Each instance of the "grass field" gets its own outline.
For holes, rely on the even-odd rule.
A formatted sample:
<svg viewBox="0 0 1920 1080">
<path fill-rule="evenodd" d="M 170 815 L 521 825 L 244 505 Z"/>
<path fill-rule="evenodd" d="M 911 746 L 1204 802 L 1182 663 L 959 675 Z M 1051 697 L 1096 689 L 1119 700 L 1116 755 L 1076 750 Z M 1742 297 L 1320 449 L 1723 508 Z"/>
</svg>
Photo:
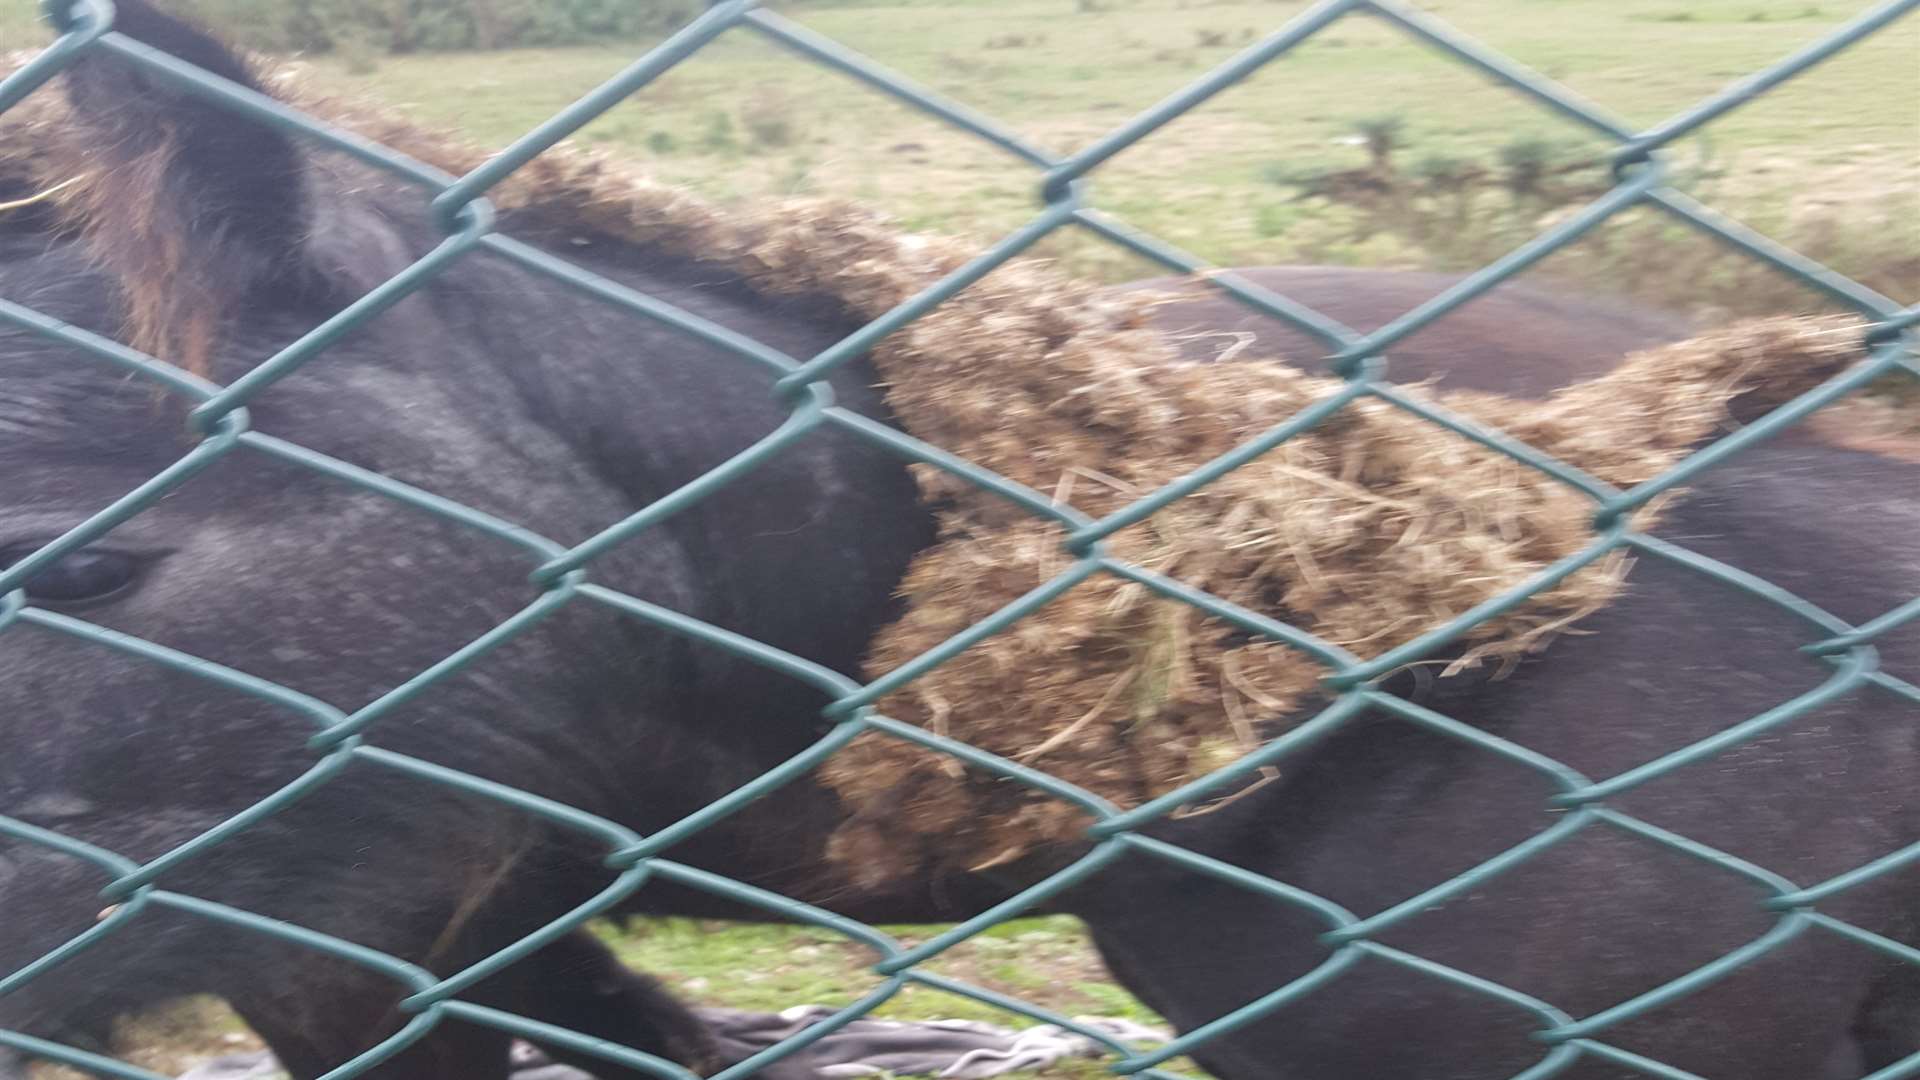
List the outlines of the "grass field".
<svg viewBox="0 0 1920 1080">
<path fill-rule="evenodd" d="M 881 982 L 865 968 L 872 963 L 871 951 L 827 930 L 773 926 L 732 926 L 686 920 L 648 924 L 637 936 L 604 931 L 624 959 L 675 984 L 688 999 L 773 1012 L 797 1003 L 849 1005 Z M 1004 923 L 927 964 L 927 970 L 979 987 L 1012 995 L 1065 1015 L 1117 1017 L 1158 1026 L 1161 1020 L 1113 985 L 1076 920 L 1057 916 Z M 911 986 L 873 1015 L 898 1019 L 943 1018 L 974 1020 L 1017 1028 L 1035 1023 L 965 997 Z M 1112 1075 L 1098 1061 L 1057 1066 L 1028 1076 L 1061 1080 Z M 943 927 L 883 927 L 903 942 L 917 943 Z M 1204 1075 L 1187 1062 L 1179 1067 L 1192 1076 Z"/>
<path fill-rule="evenodd" d="M 1498 170 L 1523 157 L 1572 166 L 1605 150 L 1581 130 L 1435 56 L 1373 19 L 1349 19 L 1097 172 L 1092 196 L 1099 205 L 1218 263 L 1334 262 L 1393 265 L 1475 266 L 1558 211 L 1557 202 L 1490 189 L 1471 205 L 1472 229 L 1433 228 L 1460 207 L 1432 199 L 1388 213 L 1335 198 L 1302 198 L 1317 176 L 1369 166 L 1362 130 L 1393 131 L 1388 157 L 1401 176 L 1430 175 L 1446 163 Z M 807 193 L 848 197 L 892 212 L 908 226 L 992 239 L 1034 212 L 1035 172 L 980 143 L 746 34 L 732 34 L 578 135 L 660 178 L 724 199 Z M 784 10 L 811 27 L 993 117 L 1056 153 L 1080 148 L 1306 8 L 1304 0 L 902 0 L 798 4 Z M 1906 302 L 1920 301 L 1920 18 L 1912 18 L 1712 126 L 1676 150 L 1695 193 Z M 1868 6 L 1860 0 L 1433 0 L 1417 5 L 1571 87 L 1634 126 L 1648 126 L 1821 35 Z M 642 42 L 605 47 L 403 57 L 318 57 L 308 61 L 325 80 L 370 91 L 422 120 L 497 146 L 524 132 L 632 60 Z M 860 951 L 816 930 L 669 921 L 614 939 L 623 956 L 674 981 L 691 1000 L 753 1008 L 847 1003 L 873 984 Z M 1610 227 L 1542 270 L 1702 310 L 1768 310 L 1797 302 L 1792 287 L 1758 284 L 1749 268 L 1645 219 Z M 1066 1012 L 1154 1018 L 1110 984 L 1072 920 L 1046 919 L 1004 925 L 934 964 L 938 970 Z M 163 1068 L 245 1038 L 215 1012 L 198 1009 L 141 1027 L 132 1039 L 143 1062 Z M 1080 271 L 1113 280 L 1151 272 L 1128 257 L 1089 243 L 1058 241 L 1043 249 Z M 971 1001 L 913 990 L 881 1014 L 1011 1020 Z M 0 0 L 0 43 L 13 48 L 37 42 L 26 0 Z M 1103 1075 L 1092 1063 L 1046 1073 L 1054 1078 Z"/>
<path fill-rule="evenodd" d="M 1422 244 L 1322 200 L 1301 200 L 1298 177 L 1367 163 L 1355 126 L 1391 117 L 1400 124 L 1396 159 L 1409 171 L 1449 162 L 1493 166 L 1516 150 L 1570 163 L 1605 150 L 1581 129 L 1450 63 L 1374 18 L 1349 18 L 1098 171 L 1092 194 L 1099 205 L 1219 263 L 1319 261 L 1372 264 L 1479 264 L 1509 242 Z M 748 33 L 725 37 L 580 133 L 580 141 L 612 150 L 660 178 L 722 197 L 818 192 L 886 208 L 909 226 L 997 237 L 1033 213 L 1036 178 L 1030 167 Z M 1089 14 L 1069 0 L 801 4 L 791 11 L 803 23 L 985 113 L 1056 153 L 1083 146 L 1307 7 L 1302 0 L 1098 0 Z M 1677 149 L 1682 170 L 1699 194 L 1891 291 L 1920 292 L 1920 101 L 1920 19 L 1910 19 L 1719 122 Z M 1565 84 L 1635 126 L 1651 125 L 1820 35 L 1866 6 L 1851 0 L 1441 0 L 1418 5 Z M 506 142 L 621 67 L 636 51 L 629 47 L 384 59 L 354 74 L 339 57 L 319 62 L 322 70 L 489 145 Z M 1143 274 L 1142 264 L 1091 242 L 1050 245 L 1078 270 L 1113 279 Z M 1489 211 L 1527 226 L 1552 208 L 1491 200 Z M 1615 274 L 1618 255 L 1583 276 Z"/>
<path fill-rule="evenodd" d="M 1303 178 L 1368 164 L 1360 127 L 1396 124 L 1394 167 L 1405 176 L 1476 167 L 1501 175 L 1515 159 L 1573 166 L 1606 150 L 1581 128 L 1489 83 L 1370 17 L 1350 17 L 1096 172 L 1092 197 L 1102 207 L 1219 263 L 1319 262 L 1471 268 L 1507 249 L 1605 177 L 1597 163 L 1560 200 L 1506 198 L 1497 185 L 1474 205 L 1474 228 L 1456 228 L 1456 200 L 1428 200 L 1392 213 L 1303 196 Z M 722 198 L 808 193 L 846 197 L 890 211 L 907 226 L 996 238 L 1034 212 L 1033 169 L 745 31 L 729 34 L 581 132 L 579 141 L 610 150 L 657 177 Z M 981 112 L 1056 153 L 1080 148 L 1307 8 L 1306 0 L 805 0 L 782 7 L 797 20 Z M 1902 300 L 1920 296 L 1920 21 L 1911 17 L 1699 132 L 1674 150 L 1684 188 Z M 1573 89 L 1632 126 L 1648 127 L 1858 15 L 1867 0 L 1427 0 L 1415 5 Z M 602 48 L 313 59 L 326 79 L 369 90 L 421 119 L 496 146 L 521 134 L 629 62 L 647 43 L 623 42 Z M 1541 273 L 1709 310 L 1772 310 L 1802 295 L 1645 215 L 1630 215 L 1542 266 Z M 1143 275 L 1150 267 L 1075 234 L 1042 247 L 1078 271 L 1113 280 Z M 31 0 L 0 0 L 0 36 L 30 40 Z"/>
<path fill-rule="evenodd" d="M 775 1012 L 797 1004 L 849 1005 L 881 982 L 867 968 L 873 961 L 871 951 L 827 930 L 734 924 L 689 919 L 652 920 L 626 933 L 605 925 L 599 932 L 625 960 L 668 981 L 690 1002 Z M 1113 985 L 1075 920 L 1063 916 L 1018 920 L 995 927 L 929 963 L 927 969 L 977 987 L 1017 996 L 1062 1014 L 1115 1017 L 1158 1026 L 1161 1020 Z M 242 1024 L 213 1001 L 195 1001 L 123 1025 L 118 1053 L 130 1062 L 168 1074 L 180 1072 L 207 1057 L 258 1046 Z M 880 1018 L 977 1020 L 1018 1029 L 1035 1022 L 963 997 L 911 986 L 873 1014 Z M 1100 1061 L 1087 1060 L 1022 1074 L 1035 1080 L 1082 1080 L 1111 1075 Z M 883 927 L 906 945 L 916 944 L 940 927 Z M 42 1066 L 36 1080 L 76 1080 L 82 1074 Z M 1205 1076 L 1188 1062 L 1177 1062 L 1173 1067 L 1195 1078 Z"/>
</svg>

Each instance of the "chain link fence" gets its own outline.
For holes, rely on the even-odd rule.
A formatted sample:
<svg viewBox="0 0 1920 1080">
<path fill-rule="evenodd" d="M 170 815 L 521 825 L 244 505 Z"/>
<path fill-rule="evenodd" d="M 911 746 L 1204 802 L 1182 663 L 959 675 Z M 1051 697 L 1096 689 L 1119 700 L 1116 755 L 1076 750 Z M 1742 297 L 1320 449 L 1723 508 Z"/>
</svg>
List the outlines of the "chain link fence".
<svg viewBox="0 0 1920 1080">
<path fill-rule="evenodd" d="M 1670 1080 L 1694 1075 L 1607 1043 L 1609 1030 L 1728 975 L 1804 933 L 1833 934 L 1918 966 L 1920 950 L 1822 913 L 1820 903 L 1920 860 L 1920 841 L 1827 881 L 1801 884 L 1608 807 L 1607 797 L 1706 758 L 1867 685 L 1920 705 L 1920 688 L 1876 667 L 1875 640 L 1920 617 L 1920 596 L 1853 626 L 1767 582 L 1626 525 L 1629 512 L 1841 398 L 1885 377 L 1920 378 L 1908 341 L 1920 315 L 1718 214 L 1668 185 L 1667 146 L 1912 13 L 1920 0 L 1883 1 L 1814 43 L 1645 132 L 1634 130 L 1555 83 L 1397 0 L 1328 0 L 1079 152 L 1063 157 L 749 0 L 721 0 L 608 81 L 464 176 L 451 176 L 117 34 L 110 0 L 45 0 L 58 39 L 0 86 L 3 112 L 90 52 L 111 54 L 232 113 L 355 157 L 416 185 L 446 239 L 427 256 L 224 387 L 0 297 L 0 322 L 54 339 L 192 402 L 197 444 L 172 466 L 0 575 L 0 632 L 24 624 L 67 635 L 293 710 L 311 719 L 313 767 L 300 779 L 192 841 L 144 864 L 18 819 L 0 817 L 0 835 L 82 859 L 111 876 L 105 916 L 89 930 L 0 981 L 1 996 L 162 907 L 322 952 L 386 976 L 406 992 L 404 1027 L 328 1076 L 357 1077 L 445 1022 L 456 1019 L 573 1049 L 659 1077 L 693 1080 L 682 1066 L 461 1000 L 462 992 L 612 908 L 653 879 L 670 880 L 834 931 L 875 951 L 881 984 L 829 1020 L 718 1075 L 742 1077 L 873 1011 L 912 984 L 938 989 L 1077 1031 L 1111 1048 L 1117 1073 L 1170 1079 L 1159 1066 L 1326 986 L 1364 956 L 1400 966 L 1409 979 L 1443 981 L 1537 1017 L 1543 1057 L 1522 1076 L 1548 1078 L 1587 1058 Z M 1220 290 L 1323 341 L 1346 388 L 1223 458 L 1097 522 L 899 432 L 814 402 L 810 389 L 868 348 L 1058 230 L 1082 229 L 1179 273 L 1210 270 L 1197 259 L 1097 209 L 1086 181 L 1104 162 L 1345 18 L 1380 19 L 1485 77 L 1616 143 L 1613 189 L 1544 233 L 1374 332 L 1364 335 L 1225 272 L 1208 278 Z M 479 248 L 574 287 L 636 317 L 661 321 L 778 373 L 777 391 L 808 424 L 828 423 L 1003 494 L 1068 526 L 1071 562 L 1058 579 L 905 667 L 864 685 L 797 657 L 592 582 L 592 559 L 781 449 L 768 441 L 571 550 L 529 529 L 251 429 L 246 405 L 268 386 L 321 357 L 330 344 Z M 1281 738 L 1217 773 L 1127 812 L 1044 774 L 873 712 L 870 704 L 978 640 L 1030 615 L 1069 580 L 1104 571 L 1104 539 L 1367 396 L 1392 404 L 1580 488 L 1595 505 L 1592 546 L 1511 591 L 1367 662 L 1303 632 L 1148 576 L 1141 583 L 1250 630 L 1309 650 L 1327 664 L 1334 703 Z M 489 188 L 725 33 L 757 34 L 935 117 L 1033 166 L 1042 211 L 966 266 L 815 357 L 789 358 L 494 231 Z M 1633 207 L 1650 207 L 1790 276 L 1870 320 L 1870 356 L 1856 367 L 1634 489 L 1616 490 L 1515 441 L 1452 416 L 1393 385 L 1382 360 L 1396 343 Z M 242 448 L 321 473 L 523 550 L 541 593 L 526 609 L 384 696 L 352 714 L 272 682 L 29 603 L 22 584 Z M 395 708 L 567 604 L 598 604 L 764 665 L 831 695 L 830 729 L 810 750 L 669 828 L 648 836 L 557 802 L 364 743 L 360 735 Z M 1796 616 L 1833 674 L 1821 687 L 1631 771 L 1599 782 L 1502 739 L 1377 689 L 1375 680 L 1619 548 L 1678 564 Z M 601 842 L 618 880 L 563 918 L 465 970 L 440 974 L 353 943 L 164 888 L 167 870 L 199 857 L 349 769 L 379 769 L 493 800 Z M 866 730 L 908 740 L 1075 803 L 1097 818 L 1087 856 L 1026 892 L 910 950 L 872 927 L 661 856 L 676 843 L 806 772 Z M 1565 813 L 1551 830 L 1387 910 L 1360 917 L 1325 899 L 1137 832 L 1180 806 L 1251 775 L 1366 710 L 1376 708 L 1546 775 Z M 1027 1003 L 926 971 L 920 964 L 1086 877 L 1125 851 L 1180 865 L 1323 919 L 1329 952 L 1319 968 L 1148 1053 Z M 1585 829 L 1619 829 L 1757 884 L 1777 922 L 1762 938 L 1597 1015 L 1576 1019 L 1547 1002 L 1373 940 L 1416 912 L 1461 894 Z M 154 1073 L 20 1033 L 0 1031 L 0 1045 L 105 1076 L 158 1080 Z M 1920 1076 L 1919 1054 L 1870 1078 Z"/>
</svg>

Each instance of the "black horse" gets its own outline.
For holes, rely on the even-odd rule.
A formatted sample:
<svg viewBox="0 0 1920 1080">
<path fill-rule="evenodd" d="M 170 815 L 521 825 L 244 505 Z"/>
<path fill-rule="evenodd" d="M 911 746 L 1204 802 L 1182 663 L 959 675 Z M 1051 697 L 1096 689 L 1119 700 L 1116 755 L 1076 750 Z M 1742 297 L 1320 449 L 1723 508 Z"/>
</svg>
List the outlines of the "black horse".
<svg viewBox="0 0 1920 1080">
<path fill-rule="evenodd" d="M 255 399 L 253 427 L 575 543 L 720 463 L 784 419 L 766 382 L 709 348 L 479 253 Z M 99 334 L 137 333 L 228 382 L 433 246 L 417 196 L 93 55 L 65 77 L 97 187 L 85 240 L 29 212 L 0 217 L 0 296 Z M 353 709 L 396 687 L 531 602 L 525 553 L 243 446 L 94 545 L 33 576 L 27 599 Z M 809 745 L 821 732 L 817 691 L 600 607 L 575 602 L 369 729 L 370 744 L 509 784 L 645 831 L 674 822 Z M 284 811 L 165 873 L 163 886 L 335 935 L 445 973 L 485 957 L 561 915 L 610 881 L 602 846 L 513 809 L 361 762 Z M 0 812 L 144 860 L 201 833 L 312 768 L 309 716 L 20 620 L 0 636 Z M 894 584 L 934 531 L 901 462 L 853 438 L 823 430 L 710 499 L 594 562 L 594 581 L 850 673 L 894 606 Z M 1642 560 L 1628 596 L 1511 678 L 1395 676 L 1388 689 L 1604 779 L 1808 692 L 1834 669 L 1797 651 L 1809 632 L 1776 609 L 1663 560 Z M 1224 809 L 1147 833 L 1316 893 L 1363 915 L 1384 910 L 1565 820 L 1540 774 L 1476 747 L 1387 716 L 1366 716 L 1290 759 L 1280 779 Z M 1381 933 L 1377 940 L 1590 1018 L 1782 926 L 1751 881 L 1600 822 L 1498 878 Z M 1869 686 L 1605 804 L 1810 885 L 1914 842 L 1915 718 L 1912 706 Z M 182 994 L 228 999 L 299 1077 L 319 1075 L 400 1028 L 407 989 L 390 975 L 171 910 L 145 909 L 125 928 L 0 998 L 0 1027 L 86 1043 L 116 1014 Z M 1857 622 L 1920 592 L 1920 505 L 1913 466 L 1793 437 L 1708 473 L 1664 533 Z M 1814 926 L 1763 959 L 1601 1032 L 1606 1044 L 1707 1075 L 1764 1080 L 1860 1075 L 1920 1050 L 1914 968 Z M 1528 1036 L 1546 1022 L 1524 1007 L 1370 955 L 1306 998 L 1204 1045 L 1198 1060 L 1229 1080 L 1505 1077 L 1556 1051 Z M 41 335 L 0 328 L 0 563 L 18 559 L 178 460 L 189 448 L 180 406 Z M 1117 977 L 1185 1030 L 1200 1026 L 1312 970 L 1333 948 L 1309 913 L 1134 855 L 1053 903 L 1087 920 Z M 966 917 L 1028 885 L 1044 866 L 855 888 L 822 854 L 841 808 L 805 778 L 672 849 L 671 857 L 866 920 L 929 921 Z M 1418 336 L 1396 353 L 1397 374 L 1532 394 L 1604 368 L 1626 350 L 1685 333 L 1673 320 L 1511 287 Z M 534 953 L 460 997 L 710 1069 L 738 1057 L 656 986 L 581 933 Z M 852 329 L 827 307 L 758 297 L 729 274 L 535 216 L 506 216 L 499 226 L 606 276 L 803 357 Z M 0 840 L 0 976 L 95 924 L 103 872 L 41 845 Z M 1379 325 L 1443 283 L 1420 276 L 1298 268 L 1257 276 L 1353 325 Z M 463 1080 L 504 1075 L 506 1034 L 450 1020 L 368 1076 Z M 1895 874 L 1821 902 L 1818 910 L 1912 945 L 1914 878 Z M 120 3 L 119 30 L 248 84 L 245 66 L 210 38 L 136 2 Z M 766 912 L 668 881 L 650 881 L 626 910 L 766 919 Z M 1167 329 L 1247 330 L 1241 311 L 1205 299 L 1160 310 Z M 854 363 L 833 382 L 841 403 L 887 421 L 871 370 Z M 1885 671 L 1920 671 L 1912 628 L 1882 642 Z M 1562 1077 L 1646 1075 L 1591 1053 Z M 1209 338 L 1185 335 L 1195 359 L 1211 359 Z M 1269 323 L 1270 345 L 1301 345 Z"/>
</svg>

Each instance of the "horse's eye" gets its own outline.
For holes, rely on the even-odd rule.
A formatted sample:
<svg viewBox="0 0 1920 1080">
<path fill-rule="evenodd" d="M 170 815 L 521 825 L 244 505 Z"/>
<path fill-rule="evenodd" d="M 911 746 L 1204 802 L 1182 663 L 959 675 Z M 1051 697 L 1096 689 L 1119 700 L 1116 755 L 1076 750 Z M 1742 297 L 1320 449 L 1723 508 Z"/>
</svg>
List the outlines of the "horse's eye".
<svg viewBox="0 0 1920 1080">
<path fill-rule="evenodd" d="M 34 602 L 57 605 L 69 605 L 106 599 L 132 586 L 140 568 L 140 560 L 135 556 L 124 552 L 105 549 L 84 548 L 67 555 L 32 575 L 23 585 L 29 599 Z M 21 543 L 0 548 L 0 570 L 26 558 L 43 545 L 36 543 Z"/>
</svg>

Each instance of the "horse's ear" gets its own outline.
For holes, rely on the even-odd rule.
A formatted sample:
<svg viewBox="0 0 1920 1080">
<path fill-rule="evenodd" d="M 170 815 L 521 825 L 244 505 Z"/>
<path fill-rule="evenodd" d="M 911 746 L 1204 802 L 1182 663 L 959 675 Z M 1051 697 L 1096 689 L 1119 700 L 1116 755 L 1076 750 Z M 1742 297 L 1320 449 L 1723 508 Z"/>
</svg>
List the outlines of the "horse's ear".
<svg viewBox="0 0 1920 1080">
<path fill-rule="evenodd" d="M 259 299 L 263 290 L 300 291 L 316 283 L 303 249 L 309 221 L 306 169 L 301 152 L 289 137 L 268 125 L 192 95 L 122 57 L 95 48 L 73 66 L 67 76 L 77 163 L 84 175 L 85 220 L 100 261 L 120 282 L 126 296 L 132 344 L 182 366 L 205 371 L 220 326 L 245 301 Z M 113 31 L 250 89 L 263 89 L 248 64 L 211 35 L 140 0 L 117 0 Z"/>
</svg>

